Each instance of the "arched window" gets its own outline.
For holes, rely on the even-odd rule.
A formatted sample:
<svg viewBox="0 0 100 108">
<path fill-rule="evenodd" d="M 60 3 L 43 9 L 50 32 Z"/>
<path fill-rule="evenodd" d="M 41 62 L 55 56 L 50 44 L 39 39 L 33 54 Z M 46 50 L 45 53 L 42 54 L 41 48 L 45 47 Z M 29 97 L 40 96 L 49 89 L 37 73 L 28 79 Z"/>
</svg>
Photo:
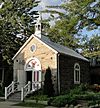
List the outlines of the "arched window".
<svg viewBox="0 0 100 108">
<path fill-rule="evenodd" d="M 80 65 L 77 63 L 75 63 L 74 66 L 74 84 L 80 84 Z"/>
</svg>

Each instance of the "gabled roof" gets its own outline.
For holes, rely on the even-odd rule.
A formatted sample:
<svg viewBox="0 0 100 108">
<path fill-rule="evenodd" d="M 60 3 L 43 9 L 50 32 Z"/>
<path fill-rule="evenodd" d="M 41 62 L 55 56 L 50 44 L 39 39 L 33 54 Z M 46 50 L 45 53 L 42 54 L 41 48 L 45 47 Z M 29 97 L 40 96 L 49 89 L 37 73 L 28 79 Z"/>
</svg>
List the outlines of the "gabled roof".
<svg viewBox="0 0 100 108">
<path fill-rule="evenodd" d="M 42 36 L 41 40 L 48 45 L 54 49 L 58 52 L 64 54 L 78 58 L 86 61 L 90 61 L 75 51 L 65 46 L 61 45 L 57 43 L 55 43 L 51 41 L 50 40 L 50 39 L 44 36 Z"/>
<path fill-rule="evenodd" d="M 38 37 L 33 34 L 28 38 L 28 39 L 18 51 L 14 56 L 12 59 L 13 61 L 17 56 L 25 47 L 33 38 L 37 39 L 42 43 L 48 47 L 50 49 L 56 53 L 59 53 L 57 51 L 52 48 L 47 44 L 44 42 Z M 46 38 L 46 37 L 45 36 L 45 38 Z"/>
<path fill-rule="evenodd" d="M 51 41 L 50 40 L 50 39 L 43 35 L 42 34 L 41 38 L 36 37 L 35 35 L 31 35 L 30 37 L 19 50 L 12 59 L 14 60 L 15 58 L 23 49 L 31 40 L 32 38 L 36 38 L 46 45 L 54 51 L 60 53 L 71 56 L 81 59 L 86 61 L 90 61 L 84 57 L 73 50 L 69 48 L 64 46 L 57 43 L 55 43 Z"/>
</svg>

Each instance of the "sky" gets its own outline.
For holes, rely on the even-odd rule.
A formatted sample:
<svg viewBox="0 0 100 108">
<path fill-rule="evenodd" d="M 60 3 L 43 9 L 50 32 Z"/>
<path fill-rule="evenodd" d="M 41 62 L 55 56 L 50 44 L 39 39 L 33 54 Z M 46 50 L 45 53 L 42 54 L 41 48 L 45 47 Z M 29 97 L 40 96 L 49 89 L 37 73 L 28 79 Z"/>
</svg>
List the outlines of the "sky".
<svg viewBox="0 0 100 108">
<path fill-rule="evenodd" d="M 40 0 L 41 1 L 38 6 L 33 9 L 36 10 L 40 11 L 46 9 L 46 6 L 53 5 L 60 5 L 61 4 L 63 0 Z M 39 0 L 37 0 L 35 0 L 37 1 Z"/>
<path fill-rule="evenodd" d="M 40 4 L 42 8 L 45 8 L 45 6 L 52 5 L 60 5 L 62 2 L 62 0 L 41 0 L 41 3 Z"/>
<path fill-rule="evenodd" d="M 39 5 L 31 10 L 38 11 L 42 11 L 46 9 L 46 6 L 56 5 L 54 6 L 62 4 L 64 0 L 40 0 L 41 2 L 38 4 Z M 49 14 L 45 14 L 47 13 L 43 14 L 42 13 L 42 17 L 43 19 L 47 19 L 49 16 Z M 54 21 L 51 21 L 50 24 L 53 25 L 54 25 Z M 35 0 L 37 1 L 39 0 L 37 0 Z M 57 16 L 57 15 L 56 14 L 56 16 Z"/>
</svg>

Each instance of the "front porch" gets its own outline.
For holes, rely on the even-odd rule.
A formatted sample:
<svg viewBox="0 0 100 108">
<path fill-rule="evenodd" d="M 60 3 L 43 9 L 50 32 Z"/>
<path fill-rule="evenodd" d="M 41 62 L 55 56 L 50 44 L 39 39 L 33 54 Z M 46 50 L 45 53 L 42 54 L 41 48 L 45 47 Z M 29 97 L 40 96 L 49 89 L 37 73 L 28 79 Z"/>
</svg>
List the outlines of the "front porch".
<svg viewBox="0 0 100 108">
<path fill-rule="evenodd" d="M 20 95 L 18 97 L 18 100 L 21 100 L 22 102 L 27 95 L 28 94 L 37 90 L 41 88 L 42 86 L 43 79 L 42 77 L 41 64 L 39 60 L 37 58 L 33 57 L 28 59 L 27 59 L 24 65 L 14 65 L 15 66 L 14 69 L 14 74 L 12 83 L 7 87 L 5 87 L 5 100 L 10 98 L 11 96 L 13 97 L 17 97 L 15 94 L 16 94 Z M 19 68 L 17 67 L 19 66 Z"/>
<path fill-rule="evenodd" d="M 5 100 L 10 99 L 10 96 L 14 102 L 14 97 L 15 99 L 15 101 L 24 101 L 24 98 L 29 94 L 35 91 L 40 89 L 41 87 L 42 89 L 42 82 L 32 82 L 28 81 L 28 83 L 23 87 L 22 87 L 19 89 L 20 84 L 16 82 L 12 81 L 12 83 L 7 87 L 5 87 Z"/>
</svg>

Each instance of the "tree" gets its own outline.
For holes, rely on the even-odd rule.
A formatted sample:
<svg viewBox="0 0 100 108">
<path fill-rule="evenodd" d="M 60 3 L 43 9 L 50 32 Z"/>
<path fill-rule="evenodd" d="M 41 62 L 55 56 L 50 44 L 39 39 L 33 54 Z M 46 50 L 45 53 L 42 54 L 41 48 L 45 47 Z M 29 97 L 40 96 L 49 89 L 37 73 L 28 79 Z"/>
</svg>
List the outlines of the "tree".
<svg viewBox="0 0 100 108">
<path fill-rule="evenodd" d="M 37 19 L 33 16 L 38 13 L 30 10 L 34 7 L 37 6 L 38 2 L 36 2 L 33 0 L 16 0 L 18 1 L 14 0 L 0 0 L 1 7 L 0 10 L 0 44 L 1 48 L 0 50 L 2 50 L 3 61 L 7 60 L 7 63 L 11 64 L 11 59 L 15 53 L 25 41 L 27 37 L 29 37 L 34 31 L 34 20 Z"/>
<path fill-rule="evenodd" d="M 76 49 L 77 48 L 79 39 L 74 36 L 74 35 L 76 31 L 72 29 L 74 28 L 73 24 L 71 24 L 71 23 L 73 19 L 73 23 L 77 23 L 76 22 L 75 20 L 77 20 L 73 18 L 71 19 L 67 20 L 69 19 L 63 19 L 56 22 L 56 25 L 49 30 L 49 36 L 51 40 L 57 43 L 59 43 L 68 47 L 73 48 L 71 49 Z"/>
<path fill-rule="evenodd" d="M 77 23 L 79 25 L 75 25 L 78 30 L 80 30 L 85 27 L 89 28 L 87 29 L 91 29 L 91 30 L 96 28 L 96 27 L 100 26 L 100 16 L 99 18 L 100 14 L 100 10 L 99 12 L 100 5 L 100 1 L 94 0 L 80 0 L 82 1 L 76 0 L 71 0 L 71 1 L 67 3 L 62 5 L 62 7 L 64 7 L 67 12 L 68 10 L 68 16 L 71 16 L 76 18 L 76 17 L 78 18 Z"/>
<path fill-rule="evenodd" d="M 81 35 L 83 28 L 87 28 L 85 29 L 90 30 L 98 29 L 98 28 L 100 25 L 100 10 L 99 12 L 100 5 L 100 1 L 92 0 L 71 0 L 68 2 L 66 2 L 60 6 L 48 6 L 49 10 L 43 11 L 51 14 L 49 21 L 50 20 L 55 19 L 54 13 L 55 14 L 57 14 L 60 16 L 55 18 L 57 19 L 60 19 L 55 22 L 56 24 L 52 27 L 49 29 L 49 33 L 50 37 L 53 41 L 60 42 L 62 44 L 66 45 L 71 48 L 75 49 L 81 46 L 79 44 L 81 36 Z M 66 12 L 58 12 L 57 9 L 62 9 Z M 53 11 L 51 10 L 50 9 L 51 8 L 53 8 Z M 54 10 L 55 9 L 57 10 Z"/>
<path fill-rule="evenodd" d="M 38 2 L 33 1 L 35 0 L 26 0 L 28 1 L 24 0 L 16 0 L 18 1 L 14 0 L 8 0 L 10 1 L 5 0 L 1 0 L 2 6 L 2 8 L 0 10 L 1 20 L 6 22 L 4 23 L 9 25 L 8 26 L 10 29 L 12 26 L 12 30 L 11 28 L 12 32 L 16 33 L 14 34 L 18 34 L 22 33 L 27 36 L 31 31 L 32 34 L 33 30 L 32 32 L 30 28 L 35 25 L 33 24 L 35 17 L 34 19 L 34 14 L 38 14 L 37 13 L 36 11 L 32 11 L 32 8 L 38 5 L 37 4 Z"/>
<path fill-rule="evenodd" d="M 54 90 L 51 77 L 52 77 L 51 72 L 51 70 L 49 66 L 46 70 L 45 79 L 44 83 L 44 87 L 43 90 L 45 95 L 48 95 L 48 97 L 54 96 Z"/>
<path fill-rule="evenodd" d="M 89 39 L 86 35 L 86 38 L 85 36 L 83 42 L 82 43 L 83 48 L 82 46 L 83 49 L 83 55 L 90 58 L 90 57 L 97 56 L 95 57 L 100 56 L 100 35 L 95 35 L 93 36 Z"/>
<path fill-rule="evenodd" d="M 33 0 L 0 0 L 0 55 L 2 59 L 0 62 L 1 66 L 0 66 L 1 68 L 5 68 L 7 76 L 5 79 L 10 76 L 12 76 L 10 71 L 12 71 L 12 58 L 14 55 L 22 45 L 25 41 L 30 35 L 30 34 L 34 33 L 34 20 L 37 19 L 33 16 L 36 14 L 37 16 L 37 12 L 32 11 L 32 8 L 38 5 L 38 2 L 36 2 Z"/>
</svg>

